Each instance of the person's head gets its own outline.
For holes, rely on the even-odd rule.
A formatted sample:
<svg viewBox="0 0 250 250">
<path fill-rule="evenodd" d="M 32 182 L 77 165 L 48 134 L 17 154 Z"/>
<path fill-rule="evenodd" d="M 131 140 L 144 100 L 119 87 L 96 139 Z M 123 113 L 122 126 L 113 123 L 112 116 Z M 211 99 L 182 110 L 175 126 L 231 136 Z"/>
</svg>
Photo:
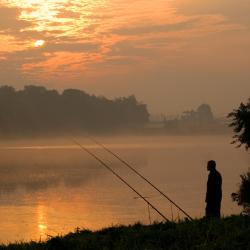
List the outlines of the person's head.
<svg viewBox="0 0 250 250">
<path fill-rule="evenodd" d="M 216 162 L 214 160 L 210 160 L 209 162 L 208 160 L 207 166 L 207 170 L 210 171 L 214 171 L 216 168 Z"/>
</svg>

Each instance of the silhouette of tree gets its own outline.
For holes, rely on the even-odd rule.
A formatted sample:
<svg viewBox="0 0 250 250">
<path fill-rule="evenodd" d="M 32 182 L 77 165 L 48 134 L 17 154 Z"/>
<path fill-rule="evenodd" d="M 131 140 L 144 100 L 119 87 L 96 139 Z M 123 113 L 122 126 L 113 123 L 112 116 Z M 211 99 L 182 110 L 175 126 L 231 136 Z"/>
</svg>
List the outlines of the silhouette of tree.
<svg viewBox="0 0 250 250">
<path fill-rule="evenodd" d="M 203 104 L 198 107 L 197 112 L 200 122 L 205 123 L 213 121 L 214 118 L 211 107 L 207 104 Z"/>
<path fill-rule="evenodd" d="M 244 144 L 247 151 L 250 147 L 250 98 L 246 104 L 241 103 L 238 109 L 236 109 L 228 115 L 228 117 L 233 120 L 232 121 L 229 126 L 233 127 L 235 135 L 234 136 L 233 144 L 237 143 L 237 147 L 239 147 Z M 243 212 L 247 214 L 250 214 L 250 170 L 245 174 L 241 175 L 241 182 L 240 187 L 237 193 L 233 193 L 232 196 L 233 200 L 237 202 L 239 206 L 243 206 Z"/>
<path fill-rule="evenodd" d="M 233 120 L 232 121 L 229 126 L 234 128 L 235 135 L 234 136 L 234 141 L 231 143 L 237 143 L 239 148 L 241 145 L 245 145 L 246 150 L 250 147 L 250 98 L 246 104 L 241 103 L 238 109 L 236 109 L 228 115 L 228 117 Z"/>
<path fill-rule="evenodd" d="M 113 100 L 88 94 L 83 91 L 75 89 L 66 89 L 61 94 L 54 90 L 49 90 L 41 86 L 31 86 L 24 86 L 24 89 L 18 91 L 11 87 L 7 86 L 0 87 L 0 134 L 19 134 L 21 135 L 37 133 L 72 132 L 101 132 L 112 131 L 115 129 L 123 129 L 134 128 L 138 126 L 142 127 L 149 119 L 149 114 L 146 105 L 139 103 L 134 96 L 120 98 Z"/>
<path fill-rule="evenodd" d="M 183 112 L 183 114 L 181 118 L 183 121 L 197 123 L 200 125 L 201 124 L 206 124 L 213 121 L 214 119 L 214 117 L 210 105 L 206 104 L 203 104 L 199 106 L 196 111 L 192 110 L 191 111 L 187 111 Z"/>
<path fill-rule="evenodd" d="M 246 214 L 250 214 L 250 171 L 249 171 L 246 173 L 241 175 L 241 183 L 239 189 L 237 193 L 233 193 L 232 196 L 233 201 L 237 202 L 239 206 L 242 206 L 243 208 L 243 212 Z"/>
</svg>

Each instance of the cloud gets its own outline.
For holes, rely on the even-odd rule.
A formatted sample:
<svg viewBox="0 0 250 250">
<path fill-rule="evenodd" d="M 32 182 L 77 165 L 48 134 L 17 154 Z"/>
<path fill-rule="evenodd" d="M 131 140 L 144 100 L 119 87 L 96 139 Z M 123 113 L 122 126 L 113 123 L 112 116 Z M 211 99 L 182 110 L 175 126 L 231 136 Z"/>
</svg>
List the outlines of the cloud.
<svg viewBox="0 0 250 250">
<path fill-rule="evenodd" d="M 43 48 L 41 48 L 41 51 L 52 52 L 58 52 L 63 51 L 67 52 L 76 53 L 87 52 L 96 51 L 100 48 L 100 44 L 96 43 L 86 42 L 65 43 L 61 42 L 62 43 L 50 43 Z"/>
<path fill-rule="evenodd" d="M 46 82 L 47 79 L 51 77 L 57 80 L 61 77 L 70 78 L 72 79 L 75 75 L 86 70 L 86 64 L 97 60 L 93 58 L 98 50 L 99 44 L 85 43 L 72 44 L 68 43 L 60 43 L 58 44 L 49 44 L 46 46 L 39 48 L 35 48 L 18 51 L 14 51 L 10 53 L 0 53 L 0 83 L 17 83 L 21 86 L 30 83 L 35 83 L 41 81 Z"/>
<path fill-rule="evenodd" d="M 6 34 L 6 33 L 14 35 L 19 32 L 23 29 L 32 26 L 32 23 L 24 20 L 20 20 L 19 17 L 20 13 L 20 9 L 17 8 L 3 7 L 0 6 L 0 32 Z"/>
<path fill-rule="evenodd" d="M 65 18 L 72 19 L 79 18 L 81 17 L 81 13 L 75 11 L 63 9 L 61 9 L 57 15 L 58 18 Z"/>
<path fill-rule="evenodd" d="M 116 29 L 112 30 L 112 34 L 113 33 L 121 35 L 135 35 L 135 36 L 148 34 L 149 33 L 163 33 L 173 31 L 185 30 L 194 27 L 195 24 L 197 24 L 198 19 L 190 19 L 192 20 L 187 20 L 182 22 L 172 23 L 161 24 L 141 25 L 137 26 L 123 27 Z"/>
<path fill-rule="evenodd" d="M 174 2 L 173 1 L 174 6 L 178 9 L 180 13 L 184 13 L 187 15 L 209 15 L 213 14 L 215 15 L 219 14 L 223 15 L 227 17 L 234 22 L 235 22 L 250 26 L 250 18 L 249 14 L 250 10 L 250 2 L 246 0 L 231 1 L 225 0 L 216 1 L 206 0 L 201 1 L 197 0 L 179 0 Z"/>
</svg>

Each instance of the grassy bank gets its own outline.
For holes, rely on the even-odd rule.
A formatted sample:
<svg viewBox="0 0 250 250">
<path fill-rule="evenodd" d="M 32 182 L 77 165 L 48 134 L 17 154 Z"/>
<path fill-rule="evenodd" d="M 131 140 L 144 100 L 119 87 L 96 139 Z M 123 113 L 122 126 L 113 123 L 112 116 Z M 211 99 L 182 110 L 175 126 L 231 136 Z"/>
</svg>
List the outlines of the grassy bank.
<svg viewBox="0 0 250 250">
<path fill-rule="evenodd" d="M 203 219 L 190 222 L 170 223 L 164 223 L 147 226 L 139 224 L 131 226 L 120 226 L 109 228 L 95 232 L 84 230 L 71 233 L 63 237 L 57 237 L 50 239 L 46 242 L 42 243 L 37 243 L 33 242 L 29 243 L 12 244 L 7 246 L 1 246 L 0 249 L 31 250 L 36 249 L 43 250 L 47 249 L 56 250 L 70 250 L 91 249 L 95 250 L 102 249 L 122 249 L 126 250 L 135 249 L 162 249 L 181 250 L 202 249 L 211 250 L 215 249 L 222 250 L 222 249 L 229 250 L 250 250 L 250 217 L 244 216 L 234 216 L 218 220 L 216 219 L 208 221 Z"/>
</svg>

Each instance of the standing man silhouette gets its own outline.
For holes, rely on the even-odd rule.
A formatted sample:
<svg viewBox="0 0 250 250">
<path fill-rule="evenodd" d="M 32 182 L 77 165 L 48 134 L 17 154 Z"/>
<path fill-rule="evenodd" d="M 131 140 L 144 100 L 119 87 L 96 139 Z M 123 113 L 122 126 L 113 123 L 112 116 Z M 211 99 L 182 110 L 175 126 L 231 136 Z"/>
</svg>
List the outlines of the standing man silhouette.
<svg viewBox="0 0 250 250">
<path fill-rule="evenodd" d="M 213 160 L 207 162 L 207 170 L 210 172 L 208 178 L 207 184 L 206 201 L 206 217 L 208 218 L 212 217 L 216 217 L 220 218 L 220 214 L 222 195 L 222 179 L 221 175 L 216 169 L 216 162 Z"/>
</svg>

